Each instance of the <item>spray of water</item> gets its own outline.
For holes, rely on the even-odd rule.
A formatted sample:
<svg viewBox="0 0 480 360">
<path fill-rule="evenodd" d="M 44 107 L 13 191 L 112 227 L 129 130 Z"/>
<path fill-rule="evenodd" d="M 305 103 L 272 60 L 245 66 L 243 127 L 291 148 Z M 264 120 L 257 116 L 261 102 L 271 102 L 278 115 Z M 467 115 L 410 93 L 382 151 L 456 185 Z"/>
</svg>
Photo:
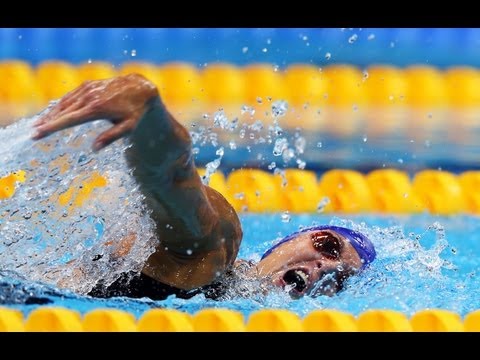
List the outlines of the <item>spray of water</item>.
<svg viewBox="0 0 480 360">
<path fill-rule="evenodd" d="M 91 290 L 100 279 L 107 284 L 113 282 L 121 272 L 140 271 L 147 257 L 153 252 L 155 240 L 154 225 L 143 202 L 144 198 L 133 178 L 124 156 L 128 144 L 123 140 L 118 141 L 98 153 L 91 152 L 92 142 L 99 133 L 110 126 L 106 121 L 99 121 L 59 132 L 37 142 L 31 140 L 32 124 L 37 118 L 23 119 L 8 127 L 0 130 L 0 177 L 17 170 L 26 171 L 26 182 L 17 185 L 15 194 L 11 198 L 0 200 L 0 271 L 10 270 L 30 280 L 50 284 L 84 294 Z"/>
<path fill-rule="evenodd" d="M 358 314 L 369 309 L 391 309 L 401 311 L 408 315 L 425 308 L 446 308 L 464 314 L 470 303 L 464 301 L 473 295 L 467 293 L 467 285 L 453 279 L 457 268 L 453 264 L 445 259 L 445 252 L 450 246 L 447 242 L 444 229 L 438 222 L 434 222 L 421 233 L 406 233 L 402 225 L 386 226 L 370 226 L 362 222 L 335 218 L 328 223 L 354 229 L 367 235 L 375 245 L 378 257 L 370 266 L 361 273 L 346 280 L 342 291 L 332 296 L 324 295 L 314 296 L 319 287 L 323 287 L 321 294 L 332 284 L 328 275 L 311 291 L 310 295 L 297 300 L 292 299 L 288 294 L 289 289 L 276 288 L 263 281 L 246 277 L 240 273 L 226 293 L 226 301 L 221 306 L 234 308 L 238 306 L 245 311 L 262 308 L 287 308 L 301 315 L 305 315 L 316 309 L 336 309 Z M 277 224 L 277 228 L 289 227 L 287 232 L 280 234 L 274 241 L 262 242 L 257 239 L 243 243 L 240 256 L 256 263 L 264 251 L 290 232 L 292 224 L 299 223 L 299 228 L 308 225 L 299 217 L 293 217 L 290 224 L 281 224 L 273 214 L 272 220 Z M 181 309 L 188 305 L 182 300 L 170 299 L 171 305 Z M 425 240 L 431 238 L 433 244 L 427 245 Z M 311 225 L 319 225 L 315 220 Z"/>
</svg>

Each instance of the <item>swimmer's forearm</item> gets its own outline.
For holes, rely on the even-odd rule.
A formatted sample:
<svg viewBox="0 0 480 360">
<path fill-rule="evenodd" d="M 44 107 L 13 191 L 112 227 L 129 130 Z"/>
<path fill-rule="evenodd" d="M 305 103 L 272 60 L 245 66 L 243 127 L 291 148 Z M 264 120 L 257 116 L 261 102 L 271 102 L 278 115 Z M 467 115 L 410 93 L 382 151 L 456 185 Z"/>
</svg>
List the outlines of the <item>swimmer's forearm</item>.
<svg viewBox="0 0 480 360">
<path fill-rule="evenodd" d="M 159 98 L 155 97 L 130 137 L 132 145 L 128 152 L 129 161 L 134 169 L 134 174 L 141 186 L 147 202 L 153 212 L 152 216 L 161 232 L 171 231 L 175 236 L 170 235 L 162 237 L 170 242 L 169 247 L 174 251 L 183 252 L 187 249 L 210 247 L 206 242 L 213 227 L 218 222 L 218 215 L 209 202 L 206 191 L 196 170 L 191 149 L 192 145 L 190 136 L 187 130 L 171 116 Z M 202 243 L 198 243 L 200 239 L 205 239 Z"/>
<path fill-rule="evenodd" d="M 157 96 L 150 100 L 150 103 L 145 113 L 130 137 L 133 145 L 133 151 L 129 152 L 134 156 L 135 165 L 141 166 L 144 171 L 149 171 L 159 176 L 167 176 L 172 174 L 159 172 L 158 169 L 162 169 L 167 168 L 181 156 L 191 152 L 191 139 L 187 130 L 174 119 Z"/>
</svg>

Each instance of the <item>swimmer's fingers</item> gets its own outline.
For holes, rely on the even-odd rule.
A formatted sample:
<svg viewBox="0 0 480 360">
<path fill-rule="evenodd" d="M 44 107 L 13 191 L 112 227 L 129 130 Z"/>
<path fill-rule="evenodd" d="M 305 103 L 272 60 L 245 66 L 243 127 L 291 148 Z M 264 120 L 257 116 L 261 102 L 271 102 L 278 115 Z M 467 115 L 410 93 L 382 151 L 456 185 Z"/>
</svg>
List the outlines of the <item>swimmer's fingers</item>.
<svg viewBox="0 0 480 360">
<path fill-rule="evenodd" d="M 43 116 L 32 125 L 37 128 L 45 124 L 52 122 L 55 118 L 59 118 L 65 115 L 73 112 L 83 107 L 84 101 L 80 99 L 71 98 L 69 101 L 63 102 L 58 104 L 48 113 Z"/>
<path fill-rule="evenodd" d="M 73 110 L 78 108 L 85 103 L 84 97 L 88 92 L 92 90 L 93 82 L 85 82 L 85 83 L 63 96 L 55 106 L 48 112 L 39 118 L 33 125 L 34 127 L 38 127 L 50 121 L 62 113 Z"/>
<path fill-rule="evenodd" d="M 93 145 L 94 150 L 98 151 L 108 145 L 120 138 L 130 133 L 134 129 L 135 123 L 135 118 L 127 119 L 118 123 L 98 136 L 95 141 Z"/>
<path fill-rule="evenodd" d="M 86 122 L 95 120 L 100 117 L 95 115 L 91 108 L 87 107 L 84 107 L 74 111 L 68 112 L 60 116 L 55 119 L 45 123 L 37 127 L 37 132 L 34 134 L 33 139 L 36 140 L 43 138 L 55 132 L 74 126 L 82 124 Z"/>
</svg>

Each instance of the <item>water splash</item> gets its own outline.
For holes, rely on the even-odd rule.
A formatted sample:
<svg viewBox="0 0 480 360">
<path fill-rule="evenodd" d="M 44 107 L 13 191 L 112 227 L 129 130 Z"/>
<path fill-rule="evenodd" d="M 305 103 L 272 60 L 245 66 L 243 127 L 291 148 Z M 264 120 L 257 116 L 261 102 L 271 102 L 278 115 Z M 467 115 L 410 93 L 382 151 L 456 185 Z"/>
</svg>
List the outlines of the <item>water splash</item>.
<svg viewBox="0 0 480 360">
<path fill-rule="evenodd" d="M 433 224 L 439 220 L 429 215 L 399 217 L 355 216 L 349 219 L 332 218 L 326 215 L 304 215 L 292 214 L 290 222 L 284 224 L 277 214 L 264 215 L 240 214 L 244 235 L 239 258 L 256 262 L 266 250 L 286 235 L 305 226 L 327 224 L 351 227 L 368 235 L 377 248 L 377 259 L 360 275 L 347 280 L 344 290 L 333 297 L 325 296 L 312 297 L 308 296 L 293 301 L 287 293 L 278 288 L 273 288 L 266 283 L 248 278 L 241 271 L 227 281 L 230 285 L 219 301 L 211 300 L 200 294 L 186 300 L 172 296 L 162 301 L 153 301 L 147 298 L 139 299 L 130 299 L 123 297 L 107 299 L 96 299 L 72 294 L 67 291 L 43 286 L 7 275 L 6 281 L 0 272 L 0 295 L 3 288 L 9 289 L 7 294 L 14 294 L 15 305 L 7 300 L 6 304 L 28 313 L 34 306 L 36 299 L 45 299 L 55 306 L 64 306 L 84 313 L 98 307 L 113 307 L 126 310 L 138 316 L 150 308 L 163 307 L 184 311 L 192 314 L 206 307 L 225 308 L 241 311 L 246 316 L 257 310 L 267 308 L 279 308 L 288 309 L 302 316 L 316 309 L 336 309 L 357 315 L 369 309 L 387 309 L 400 311 L 410 316 L 417 311 L 427 308 L 443 308 L 463 315 L 479 308 L 480 288 L 476 275 L 480 266 L 475 255 L 480 239 L 480 228 L 477 217 L 441 218 L 440 222 L 446 229 Z M 466 231 L 470 236 L 464 236 Z M 455 254 L 450 250 L 455 249 Z"/>
<path fill-rule="evenodd" d="M 59 132 L 37 142 L 31 141 L 32 125 L 37 117 L 28 119 L 24 119 L 0 131 L 2 146 L 0 153 L 0 175 L 21 169 L 26 172 L 26 181 L 18 186 L 12 199 L 0 200 L 0 270 L 12 270 L 30 280 L 43 282 L 84 294 L 91 290 L 100 279 L 108 284 L 114 281 L 120 273 L 128 271 L 140 271 L 147 257 L 153 252 L 154 236 L 154 225 L 143 202 L 144 198 L 128 167 L 124 154 L 129 145 L 123 139 L 97 153 L 93 153 L 91 147 L 96 135 L 110 126 L 106 121 L 99 121 Z"/>
<path fill-rule="evenodd" d="M 217 154 L 218 158 L 206 164 L 206 169 L 205 174 L 206 175 L 202 176 L 202 180 L 203 184 L 208 185 L 211 177 L 217 170 L 221 163 L 221 161 L 224 155 L 224 149 L 225 148 L 221 147 L 216 151 L 216 156 Z"/>
</svg>

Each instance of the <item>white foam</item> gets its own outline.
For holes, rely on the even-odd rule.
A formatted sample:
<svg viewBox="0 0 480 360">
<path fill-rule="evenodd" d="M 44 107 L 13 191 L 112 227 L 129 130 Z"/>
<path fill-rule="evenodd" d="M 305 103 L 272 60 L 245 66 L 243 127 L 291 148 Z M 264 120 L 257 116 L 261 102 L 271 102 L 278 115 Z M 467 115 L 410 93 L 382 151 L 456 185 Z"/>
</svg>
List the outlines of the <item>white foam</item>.
<svg viewBox="0 0 480 360">
<path fill-rule="evenodd" d="M 97 153 L 92 152 L 91 146 L 96 136 L 111 125 L 105 121 L 98 121 L 59 132 L 37 142 L 31 140 L 33 118 L 22 120 L 0 131 L 0 177 L 17 170 L 24 170 L 27 174 L 27 180 L 17 185 L 16 193 L 11 199 L 0 200 L 0 270 L 12 270 L 30 280 L 45 282 L 83 294 L 91 290 L 99 279 L 109 284 L 116 279 L 120 273 L 131 270 L 139 271 L 155 245 L 155 227 L 143 202 L 144 198 L 128 168 L 124 153 L 128 145 L 125 140 L 118 141 Z M 80 186 L 82 181 L 88 181 L 96 171 L 107 179 L 107 186 L 93 189 L 90 197 L 79 207 L 62 206 L 58 201 L 58 195 L 64 193 L 71 185 Z M 137 238 L 127 255 L 117 258 L 113 254 L 118 248 L 116 244 L 130 234 Z"/>
</svg>

